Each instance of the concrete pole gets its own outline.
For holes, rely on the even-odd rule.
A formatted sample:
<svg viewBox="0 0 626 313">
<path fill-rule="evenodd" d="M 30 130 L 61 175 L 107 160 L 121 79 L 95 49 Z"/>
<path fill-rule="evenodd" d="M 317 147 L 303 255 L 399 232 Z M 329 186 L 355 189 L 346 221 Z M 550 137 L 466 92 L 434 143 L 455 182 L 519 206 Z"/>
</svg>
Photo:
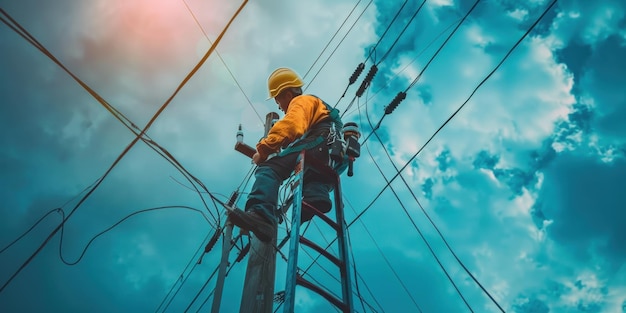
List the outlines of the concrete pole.
<svg viewBox="0 0 626 313">
<path fill-rule="evenodd" d="M 272 241 L 267 243 L 262 242 L 255 237 L 251 238 L 249 257 L 248 262 L 240 307 L 240 313 L 272 313 L 275 276 L 276 254 L 275 249 L 277 233 L 277 228 L 273 229 L 274 236 Z M 265 132 L 266 136 L 274 123 L 279 117 L 276 112 L 271 112 L 266 115 Z"/>
<path fill-rule="evenodd" d="M 275 235 L 273 242 L 264 243 L 256 238 L 252 239 L 251 244 L 240 309 L 240 313 L 272 313 L 275 277 L 276 254 L 274 248 L 277 239 Z"/>
<path fill-rule="evenodd" d="M 221 261 L 218 274 L 211 312 L 214 313 L 219 313 L 226 273 L 229 263 L 228 259 L 232 245 L 232 237 L 233 223 L 228 218 L 225 225 L 225 230 L 223 240 L 223 245 Z"/>
</svg>

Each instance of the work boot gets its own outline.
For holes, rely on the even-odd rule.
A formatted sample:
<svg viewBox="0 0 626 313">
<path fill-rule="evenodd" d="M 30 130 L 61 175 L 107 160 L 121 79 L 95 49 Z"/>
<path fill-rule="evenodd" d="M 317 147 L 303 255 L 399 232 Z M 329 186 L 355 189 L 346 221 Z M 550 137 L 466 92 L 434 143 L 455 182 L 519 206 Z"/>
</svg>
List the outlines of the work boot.
<svg viewBox="0 0 626 313">
<path fill-rule="evenodd" d="M 260 240 L 264 242 L 268 242 L 272 240 L 274 233 L 275 226 L 269 221 L 260 214 L 255 212 L 249 211 L 243 211 L 239 209 L 234 209 L 229 212 L 229 217 L 234 225 L 239 227 L 244 230 L 252 231 L 256 236 Z"/>
</svg>

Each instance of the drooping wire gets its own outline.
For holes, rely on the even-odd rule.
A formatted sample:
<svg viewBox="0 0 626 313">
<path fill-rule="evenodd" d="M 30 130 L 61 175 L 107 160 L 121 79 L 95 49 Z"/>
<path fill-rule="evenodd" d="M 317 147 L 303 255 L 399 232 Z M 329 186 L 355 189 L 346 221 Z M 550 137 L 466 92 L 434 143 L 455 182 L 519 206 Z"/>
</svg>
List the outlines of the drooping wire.
<svg viewBox="0 0 626 313">
<path fill-rule="evenodd" d="M 75 206 L 61 223 L 50 234 L 44 241 L 14 273 L 9 278 L 0 289 L 1 293 L 10 283 L 39 253 L 62 227 L 67 220 L 71 217 L 85 200 L 98 188 L 101 183 L 128 152 L 143 136 L 182 88 L 205 62 L 215 49 L 217 45 L 234 20 L 247 4 L 248 0 L 244 0 L 241 5 L 229 21 L 212 46 L 175 90 L 174 92 L 152 117 L 147 124 L 135 138 L 116 159 L 102 177 Z M 8 16 L 4 10 L 0 8 L 0 13 L 6 16 Z M 2 17 L 2 21 L 10 27 L 15 30 L 15 28 L 10 26 Z M 94 96 L 97 96 L 94 91 Z"/>
<path fill-rule="evenodd" d="M 107 102 L 91 88 L 75 75 L 62 63 L 53 55 L 28 32 L 5 12 L 0 8 L 0 12 L 11 21 L 12 25 L 0 16 L 0 20 L 4 23 L 48 57 L 66 72 L 90 94 L 117 119 L 126 127 L 137 136 L 140 135 L 138 127 L 118 110 Z M 140 139 L 145 143 L 153 150 L 169 162 L 189 180 L 193 185 L 192 179 L 202 186 L 205 191 L 209 193 L 205 186 L 196 178 L 192 175 L 165 149 L 152 140 L 146 133 Z M 208 212 L 215 218 L 211 212 L 201 196 L 201 198 Z M 196 187 L 196 192 L 200 192 Z M 99 179 L 102 180 L 104 176 Z"/>
<path fill-rule="evenodd" d="M 63 207 L 64 207 L 77 198 L 83 193 L 85 192 L 98 181 L 97 180 L 89 186 L 85 188 L 78 194 L 74 196 L 74 197 L 67 201 L 59 207 L 55 209 L 50 210 L 36 221 L 31 227 L 19 236 L 6 246 L 0 250 L 0 254 L 1 254 L 8 249 L 13 245 L 18 242 L 30 232 L 42 221 L 49 215 L 54 212 L 57 212 L 64 216 Z"/>
<path fill-rule="evenodd" d="M 256 165 L 252 165 L 250 169 L 241 182 L 237 188 L 229 198 L 228 203 L 229 206 L 236 204 L 238 200 L 238 196 L 242 194 L 241 190 L 245 189 L 245 185 L 249 182 L 253 173 L 256 168 Z M 198 261 L 194 266 L 187 276 L 179 286 L 176 292 L 169 301 L 164 311 L 165 311 L 177 294 L 182 287 L 193 270 L 200 262 Z M 240 251 L 240 255 L 236 259 L 235 263 L 240 262 L 247 253 L 246 246 Z M 157 312 L 163 304 L 176 285 L 176 282 L 180 280 L 179 278 L 172 286 L 170 290 L 159 306 L 156 311 Z M 207 302 L 210 297 L 210 294 L 201 305 L 198 311 Z M 189 306 L 188 309 L 199 296 L 202 290 L 200 290 L 196 296 L 196 297 Z M 195 260 L 197 251 L 189 262 L 189 264 Z M 222 206 L 227 204 L 224 202 L 218 201 Z M 185 272 L 187 268 L 181 273 L 180 277 L 182 277 Z M 247 244 L 247 249 L 249 249 L 251 245 Z M 216 271 L 218 270 L 220 265 L 216 266 Z M 215 291 L 215 287 L 211 293 L 211 294 Z M 204 253 L 207 253 L 207 247 Z M 224 226 L 219 229 L 223 230 Z M 236 238 L 233 242 L 237 242 Z M 232 245 L 231 249 L 236 245 Z M 237 237 L 241 237 L 241 233 L 240 235 Z M 232 268 L 232 264 L 229 270 Z M 206 289 L 206 286 L 202 287 Z M 204 243 L 207 239 L 202 242 Z"/>
<path fill-rule="evenodd" d="M 61 231 L 59 245 L 59 255 L 61 260 L 65 265 L 72 266 L 77 264 L 81 261 L 89 247 L 97 238 L 103 235 L 133 216 L 144 213 L 152 211 L 177 208 L 189 210 L 199 213 L 203 216 L 206 221 L 210 224 L 210 222 L 206 215 L 201 210 L 194 208 L 186 206 L 181 206 L 175 205 L 173 206 L 162 206 L 153 208 L 143 209 L 132 213 L 126 216 L 111 226 L 100 232 L 91 238 L 88 242 L 79 256 L 76 260 L 71 262 L 66 260 L 63 256 L 62 250 L 64 234 L 64 225 L 61 225 Z M 63 217 L 65 220 L 65 215 L 63 210 L 59 210 Z"/>
<path fill-rule="evenodd" d="M 15 239 L 6 246 L 0 250 L 0 254 L 1 254 L 24 237 L 36 227 L 39 223 L 43 221 L 46 217 L 55 212 L 59 213 L 63 216 L 64 216 L 62 212 L 63 212 L 61 207 L 50 210 L 36 221 L 31 227 Z"/>
<path fill-rule="evenodd" d="M 206 192 L 210 194 L 205 186 L 195 177 L 190 173 L 164 148 L 155 142 L 146 134 L 140 135 L 140 129 L 130 120 L 114 107 L 105 100 L 96 92 L 73 73 L 40 43 L 26 30 L 9 15 L 0 8 L 0 13 L 8 18 L 11 23 L 0 16 L 0 20 L 11 28 L 32 45 L 34 46 L 60 67 L 69 75 L 91 95 L 108 111 L 126 127 L 145 143 L 153 150 L 171 164 L 179 171 L 193 184 L 193 180 L 202 187 Z M 194 186 L 195 190 L 199 195 L 205 207 L 212 217 L 216 218 L 209 209 L 199 190 Z M 103 175 L 99 180 L 105 179 Z M 219 221 L 215 224 L 220 224 Z"/>
</svg>

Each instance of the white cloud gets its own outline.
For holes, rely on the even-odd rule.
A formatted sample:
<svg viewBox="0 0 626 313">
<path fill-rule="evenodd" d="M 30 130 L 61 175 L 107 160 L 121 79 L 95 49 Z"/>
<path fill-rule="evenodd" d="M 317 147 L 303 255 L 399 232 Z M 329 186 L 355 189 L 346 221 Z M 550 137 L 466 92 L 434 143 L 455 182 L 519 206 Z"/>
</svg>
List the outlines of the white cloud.
<svg viewBox="0 0 626 313">
<path fill-rule="evenodd" d="M 599 40 L 609 34 L 624 13 L 617 3 L 613 12 L 599 5 L 594 10 L 572 9 L 570 4 L 560 4 L 563 13 L 557 16 L 546 37 L 528 37 L 499 70 L 418 157 L 403 176 L 473 273 L 508 308 L 519 299 L 541 299 L 556 312 L 574 303 L 593 304 L 603 295 L 602 285 L 610 285 L 611 307 L 618 308 L 624 280 L 623 268 L 612 278 L 602 268 L 581 266 L 574 252 L 548 234 L 557 221 L 546 217 L 541 228 L 536 226 L 531 215 L 546 174 L 530 169 L 528 152 L 538 149 L 554 134 L 555 124 L 572 112 L 574 80 L 567 68 L 555 61 L 555 52 L 581 33 L 588 41 Z M 96 1 L 81 4 L 82 19 L 58 15 L 45 17 L 66 25 L 49 29 L 44 42 L 70 42 L 72 48 L 56 50 L 94 88 L 142 127 L 210 46 L 182 3 L 174 2 L 143 10 L 135 4 Z M 0 161 L 22 158 L 5 194 L 22 192 L 17 211 L 33 210 L 30 203 L 52 205 L 40 195 L 56 194 L 55 200 L 94 181 L 133 137 L 93 100 L 85 101 L 94 111 L 75 110 L 66 100 L 88 97 L 72 81 L 58 79 L 60 73 L 38 64 L 29 70 L 35 72 L 24 93 L 1 91 L 8 98 L 31 100 L 32 89 L 46 95 L 55 109 L 22 121 L 18 111 L 2 111 L 3 115 L 22 122 L 4 130 L 19 135 L 19 139 L 1 139 L 12 147 Z M 227 194 L 236 188 L 250 168 L 250 161 L 233 151 L 236 126 L 243 123 L 246 143 L 253 144 L 262 133 L 262 125 L 223 65 L 214 54 L 184 88 L 148 132 L 214 191 Z M 384 119 L 381 132 L 397 166 L 404 165 L 495 65 L 521 33 L 518 23 L 534 17 L 533 9 L 518 8 L 506 13 L 479 15 L 461 29 L 394 113 Z M 276 110 L 275 103 L 266 100 L 265 78 L 275 66 L 291 66 L 303 75 L 355 3 L 328 1 L 300 3 L 285 1 L 250 2 L 217 49 L 260 114 Z M 179 266 L 186 262 L 207 230 L 201 216 L 169 218 L 156 214 L 133 224 L 128 234 L 115 232 L 106 235 L 111 245 L 94 247 L 89 256 L 109 254 L 109 260 L 119 260 L 127 270 L 122 276 L 137 286 L 150 286 L 155 275 L 162 286 L 177 278 Z M 83 209 L 73 232 L 83 241 L 93 231 L 138 208 L 172 202 L 199 205 L 197 195 L 170 179 L 181 175 L 139 142 Z M 418 281 L 414 276 L 427 276 L 435 282 L 428 300 L 435 301 L 453 291 L 439 271 L 421 275 L 420 270 L 436 266 L 394 197 L 387 191 L 363 218 L 393 264 L 402 264 L 411 285 Z M 372 5 L 308 89 L 335 104 L 355 66 L 364 59 L 364 49 L 376 41 L 377 9 Z M 413 41 L 387 60 L 391 73 L 403 72 L 367 106 L 375 123 L 383 115 L 382 107 L 402 88 L 415 78 L 430 55 L 416 56 L 434 33 L 416 31 L 406 37 Z M 355 177 L 344 180 L 346 198 L 360 212 L 385 184 L 364 149 L 355 169 Z M 193 1 L 189 3 L 212 40 L 239 4 Z M 447 264 L 456 266 L 402 183 L 396 180 L 393 185 L 415 221 Z M 489 169 L 476 169 L 472 163 L 480 150 L 499 158 L 495 169 L 528 171 L 533 180 L 513 193 L 508 181 Z M 362 229 L 351 228 L 357 261 L 377 252 Z M 358 270 L 376 278 L 382 291 L 395 290 L 397 281 L 380 276 L 382 259 Z M 447 7 L 434 16 L 421 16 L 429 27 L 441 27 L 439 19 L 446 22 L 454 1 L 429 2 L 430 7 Z M 608 163 L 617 161 L 616 148 L 591 137 L 588 142 Z M 389 178 L 395 173 L 375 139 L 371 137 L 368 146 Z M 568 135 L 568 141 L 553 144 L 560 151 L 573 151 L 584 139 L 580 132 Z M 104 294 L 97 286 L 110 278 L 81 272 L 84 278 L 95 282 L 83 291 Z M 13 45 L 18 63 L 28 65 L 32 59 L 21 45 Z M 197 277 L 181 297 L 189 301 L 206 277 Z M 491 311 L 493 307 L 478 290 L 469 292 L 475 302 Z M 302 307 L 313 307 L 321 302 L 306 293 L 299 293 Z M 112 270 L 116 266 L 90 256 L 87 265 Z M 430 178 L 433 182 L 431 199 L 423 199 L 421 187 Z M 475 287 L 457 267 L 453 274 L 470 290 Z M 72 29 L 73 39 L 64 39 L 63 29 L 74 23 L 82 25 L 82 30 Z M 396 295 L 385 295 L 384 307 L 404 301 Z M 561 295 L 550 294 L 548 282 L 562 283 Z M 143 22 L 126 29 L 118 25 L 136 19 Z M 240 279 L 244 270 L 242 265 L 228 276 Z M 62 310 L 64 305 L 48 299 L 41 302 Z M 484 3 L 484 12 L 493 13 L 500 7 Z M 24 111 L 38 112 L 30 101 L 25 101 Z M 24 6 L 20 16 L 38 16 Z M 120 247 L 126 237 L 136 248 Z M 64 97 L 54 94 L 50 87 L 69 93 Z M 32 146 L 26 141 L 48 134 Z M 217 253 L 204 260 L 207 270 Z M 228 292 L 241 295 L 235 282 Z M 446 167 L 442 166 L 441 155 L 446 150 Z M 580 279 L 585 288 L 578 288 L 573 279 Z M 334 47 L 332 43 L 321 59 L 325 59 Z M 434 310 L 453 304 L 438 303 Z M 177 234 L 167 233 L 165 229 L 178 229 Z M 61 134 L 61 141 L 47 140 Z M 307 78 L 312 79 L 320 62 Z M 74 5 L 65 3 L 66 12 Z M 534 7 L 546 2 L 534 1 Z"/>
</svg>

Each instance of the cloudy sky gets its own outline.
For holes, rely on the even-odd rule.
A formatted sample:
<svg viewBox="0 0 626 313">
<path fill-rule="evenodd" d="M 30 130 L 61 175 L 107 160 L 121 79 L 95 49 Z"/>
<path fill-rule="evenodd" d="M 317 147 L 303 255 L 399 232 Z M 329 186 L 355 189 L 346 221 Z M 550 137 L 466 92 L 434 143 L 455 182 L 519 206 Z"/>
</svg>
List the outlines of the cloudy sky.
<svg viewBox="0 0 626 313">
<path fill-rule="evenodd" d="M 461 109 L 425 147 L 432 135 L 468 98 L 551 3 L 547 1 L 484 0 L 479 3 L 438 54 L 434 55 L 475 2 L 467 0 L 429 0 L 412 20 L 422 1 L 408 1 L 393 24 L 385 31 L 404 1 L 250 1 L 229 28 L 216 50 L 180 90 L 146 133 L 221 200 L 237 189 L 245 194 L 237 203 L 243 207 L 251 161 L 233 149 L 237 126 L 242 123 L 246 142 L 252 145 L 263 135 L 263 117 L 278 107 L 267 99 L 266 78 L 276 67 L 289 66 L 305 77 L 306 92 L 316 94 L 345 112 L 344 121 L 358 121 L 365 137 L 381 118 L 381 126 L 363 147 L 352 177 L 342 176 L 347 218 L 363 304 L 356 300 L 358 312 L 406 312 L 500 312 L 495 302 L 508 312 L 626 312 L 626 93 L 626 4 L 619 0 L 558 2 Z M 199 292 L 220 261 L 219 246 L 205 255 L 200 265 L 192 266 L 217 224 L 215 216 L 223 210 L 194 188 L 181 172 L 144 142 L 137 142 L 90 195 L 79 202 L 136 136 L 58 65 L 4 23 L 0 29 L 0 199 L 0 312 L 162 312 L 167 303 L 167 312 L 210 311 L 214 278 Z M 35 38 L 71 72 L 138 127 L 143 128 L 205 54 L 241 3 L 210 0 L 49 0 L 0 1 L 0 7 Z M 222 312 L 238 312 L 246 262 L 234 263 L 226 282 Z M 360 62 L 380 67 L 368 91 L 348 107 L 363 76 L 341 98 L 352 72 Z M 299 288 L 296 312 L 334 311 L 325 299 Z M 325 263 L 311 267 L 310 275 L 337 293 L 337 283 L 323 269 L 333 270 Z M 317 222 L 306 233 L 325 244 L 333 235 Z M 391 115 L 384 115 L 384 109 L 398 92 L 407 90 L 407 97 Z M 73 213 L 59 232 L 34 254 L 63 219 L 57 208 Z M 285 261 L 278 256 L 276 291 L 284 290 Z M 136 214 L 96 238 L 92 238 L 135 212 L 169 206 Z M 313 259 L 302 253 L 300 268 L 307 268 Z M 465 266 L 495 301 L 464 270 Z M 45 215 L 30 233 L 15 241 Z"/>
</svg>

